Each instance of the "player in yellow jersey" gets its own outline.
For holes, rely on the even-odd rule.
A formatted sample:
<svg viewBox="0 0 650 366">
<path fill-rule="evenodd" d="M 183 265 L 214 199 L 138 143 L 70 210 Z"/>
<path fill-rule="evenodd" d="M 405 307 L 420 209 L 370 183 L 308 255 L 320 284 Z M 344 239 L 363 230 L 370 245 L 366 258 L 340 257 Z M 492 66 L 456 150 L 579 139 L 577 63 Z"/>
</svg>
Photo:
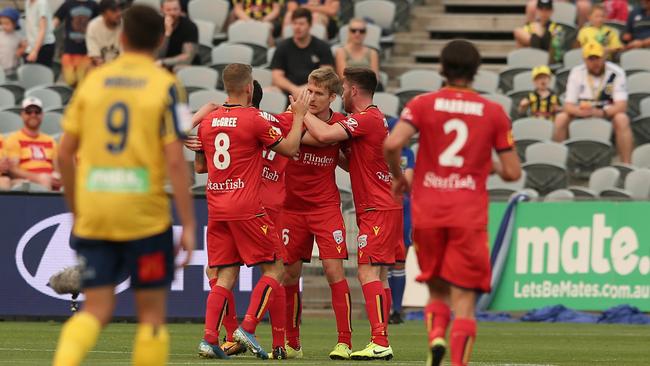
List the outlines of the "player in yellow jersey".
<svg viewBox="0 0 650 366">
<path fill-rule="evenodd" d="M 63 327 L 53 362 L 54 366 L 75 366 L 80 364 L 87 353 L 95 344 L 101 329 L 111 318 L 115 302 L 114 289 L 122 273 L 130 273 L 139 323 L 134 341 L 133 365 L 165 365 L 169 351 L 169 336 L 165 326 L 166 294 L 174 273 L 174 253 L 170 204 L 163 188 L 167 170 L 173 187 L 176 210 L 183 227 L 181 245 L 187 253 L 184 264 L 188 263 L 195 244 L 196 226 L 188 184 L 189 172 L 182 153 L 181 131 L 192 126 L 183 90 L 173 75 L 155 65 L 154 53 L 163 41 L 163 19 L 153 8 L 135 5 L 125 13 L 121 38 L 124 53 L 116 60 L 93 71 L 78 88 L 64 116 L 63 127 L 64 131 L 59 156 L 66 198 L 75 218 L 72 243 L 79 256 L 82 267 L 82 284 L 86 298 L 83 310 L 69 319 Z"/>
</svg>

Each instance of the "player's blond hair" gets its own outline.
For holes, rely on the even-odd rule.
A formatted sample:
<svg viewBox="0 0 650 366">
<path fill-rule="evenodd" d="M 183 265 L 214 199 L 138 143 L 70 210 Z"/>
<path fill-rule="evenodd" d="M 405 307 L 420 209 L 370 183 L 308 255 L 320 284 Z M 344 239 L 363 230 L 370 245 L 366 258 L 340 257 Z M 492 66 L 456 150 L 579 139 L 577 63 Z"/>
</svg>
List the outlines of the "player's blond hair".
<svg viewBox="0 0 650 366">
<path fill-rule="evenodd" d="M 252 83 L 252 68 L 250 65 L 237 63 L 233 63 L 226 66 L 226 67 L 223 71 L 223 80 L 225 89 L 228 95 L 240 95 L 244 93 L 246 89 L 246 87 Z"/>
<path fill-rule="evenodd" d="M 341 82 L 339 78 L 332 68 L 328 67 L 322 67 L 313 71 L 309 74 L 308 81 L 314 84 L 319 87 L 323 87 L 327 89 L 330 94 L 341 94 Z"/>
</svg>

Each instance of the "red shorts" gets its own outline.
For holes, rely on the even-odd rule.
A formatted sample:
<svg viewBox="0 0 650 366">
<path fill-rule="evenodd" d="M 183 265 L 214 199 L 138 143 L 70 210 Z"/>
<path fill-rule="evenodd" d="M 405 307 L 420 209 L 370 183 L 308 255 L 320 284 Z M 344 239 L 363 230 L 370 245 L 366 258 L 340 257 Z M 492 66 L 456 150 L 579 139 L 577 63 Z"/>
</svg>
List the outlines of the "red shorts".
<svg viewBox="0 0 650 366">
<path fill-rule="evenodd" d="M 457 287 L 477 290 L 483 292 L 490 292 L 491 274 L 490 258 L 488 244 L 488 235 L 485 229 L 448 227 L 442 228 L 413 229 L 413 244 L 415 248 L 421 273 L 416 280 L 420 282 L 426 282 L 434 278 L 439 278 Z"/>
<path fill-rule="evenodd" d="M 245 264 L 250 267 L 258 264 L 274 262 L 279 256 L 276 249 L 282 246 L 274 225 L 267 215 L 248 220 L 222 221 L 208 221 L 207 241 L 208 253 L 208 266 L 213 267 L 224 267 Z"/>
<path fill-rule="evenodd" d="M 265 210 L 269 218 L 273 224 L 277 231 L 281 227 L 280 222 L 281 215 L 282 211 L 281 208 L 273 207 L 265 207 Z M 288 253 L 286 247 L 281 239 L 276 242 L 276 253 L 278 257 L 282 259 L 285 264 L 289 264 L 288 259 Z"/>
<path fill-rule="evenodd" d="M 311 262 L 313 245 L 315 238 L 319 249 L 319 257 L 321 260 L 326 259 L 347 259 L 346 234 L 345 227 L 341 212 L 338 207 L 333 207 L 332 209 L 317 213 L 297 213 L 284 211 L 281 220 L 281 233 L 282 239 L 286 247 L 288 255 L 288 263 L 294 263 L 300 260 L 304 262 Z"/>
<path fill-rule="evenodd" d="M 359 229 L 359 234 L 357 239 L 358 247 L 358 264 L 386 265 L 394 265 L 396 261 L 396 253 L 398 244 L 403 246 L 403 218 L 402 209 L 396 209 L 394 210 L 386 210 L 368 211 L 357 215 L 357 222 Z"/>
<path fill-rule="evenodd" d="M 405 263 L 406 261 L 406 248 L 404 243 L 404 239 L 402 236 L 399 241 L 396 247 L 395 256 L 395 260 L 396 262 Z"/>
</svg>

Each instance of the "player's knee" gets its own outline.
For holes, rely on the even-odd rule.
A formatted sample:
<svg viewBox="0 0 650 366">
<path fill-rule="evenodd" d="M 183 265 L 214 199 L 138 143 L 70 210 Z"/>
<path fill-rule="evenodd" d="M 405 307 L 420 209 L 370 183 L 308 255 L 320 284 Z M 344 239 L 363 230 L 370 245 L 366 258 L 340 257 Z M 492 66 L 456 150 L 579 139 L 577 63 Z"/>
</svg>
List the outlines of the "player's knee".
<svg viewBox="0 0 650 366">
<path fill-rule="evenodd" d="M 380 279 L 380 269 L 367 264 L 360 264 L 358 268 L 358 279 L 362 285 L 366 284 L 370 282 L 379 281 Z"/>
<path fill-rule="evenodd" d="M 233 288 L 238 275 L 239 267 L 227 267 L 218 269 L 217 274 L 217 285 L 224 288 L 229 289 Z"/>
<path fill-rule="evenodd" d="M 302 270 L 302 262 L 298 261 L 285 267 L 283 283 L 285 285 L 294 285 L 299 282 Z"/>
<path fill-rule="evenodd" d="M 208 266 L 206 266 L 205 272 L 208 279 L 213 280 L 211 279 L 217 278 L 217 274 L 218 272 L 216 268 L 212 268 Z"/>
<path fill-rule="evenodd" d="M 285 272 L 283 262 L 277 259 L 274 263 L 267 264 L 263 264 L 261 268 L 263 275 L 270 277 L 274 279 L 279 282 L 282 281 Z"/>
<path fill-rule="evenodd" d="M 345 275 L 343 267 L 342 260 L 323 260 L 323 267 L 325 275 L 327 279 L 330 284 L 339 282 L 345 279 Z"/>
</svg>

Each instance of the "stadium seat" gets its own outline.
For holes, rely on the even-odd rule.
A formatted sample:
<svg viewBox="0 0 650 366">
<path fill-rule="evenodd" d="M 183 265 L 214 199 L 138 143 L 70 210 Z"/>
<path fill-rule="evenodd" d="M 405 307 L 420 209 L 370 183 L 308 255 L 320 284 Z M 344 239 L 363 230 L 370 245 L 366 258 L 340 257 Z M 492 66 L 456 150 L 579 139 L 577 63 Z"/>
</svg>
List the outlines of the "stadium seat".
<svg viewBox="0 0 650 366">
<path fill-rule="evenodd" d="M 384 87 L 385 89 L 388 84 L 389 80 L 389 77 L 387 73 L 383 71 L 380 70 L 379 73 L 379 81 Z"/>
<path fill-rule="evenodd" d="M 501 105 L 503 108 L 506 114 L 509 115 L 513 105 L 512 100 L 508 96 L 501 94 L 485 94 L 484 96 L 485 98 L 497 103 Z"/>
<path fill-rule="evenodd" d="M 399 117 L 399 98 L 394 95 L 390 93 L 379 92 L 374 94 L 373 103 L 378 106 L 384 115 L 392 117 Z"/>
<path fill-rule="evenodd" d="M 268 42 L 270 33 L 270 29 L 267 23 L 256 21 L 243 21 L 239 20 L 230 25 L 228 29 L 228 43 L 235 43 L 250 45 L 254 51 L 253 66 L 259 66 L 265 63 L 267 59 Z"/>
<path fill-rule="evenodd" d="M 558 95 L 564 94 L 566 89 L 566 85 L 568 81 L 569 73 L 570 75 L 571 68 L 561 68 L 555 72 L 555 90 Z"/>
<path fill-rule="evenodd" d="M 61 96 L 56 92 L 52 90 L 38 87 L 27 90 L 25 93 L 25 97 L 33 97 L 37 98 L 41 100 L 43 104 L 43 109 L 46 109 L 62 107 L 62 103 Z"/>
<path fill-rule="evenodd" d="M 512 130 L 516 149 L 521 161 L 525 163 L 525 152 L 527 147 L 534 143 L 551 140 L 553 129 L 553 123 L 548 120 L 539 118 L 529 117 L 515 120 L 512 125 Z"/>
<path fill-rule="evenodd" d="M 328 39 L 327 34 L 327 30 L 324 25 L 317 23 L 312 25 L 310 30 L 310 34 L 315 37 L 325 41 L 329 40 Z M 282 38 L 289 38 L 293 36 L 293 28 L 290 26 L 285 26 L 282 30 Z"/>
<path fill-rule="evenodd" d="M 267 49 L 266 62 L 265 64 L 267 65 L 267 66 L 271 64 L 276 48 L 274 47 Z M 262 65 L 258 65 L 261 67 L 262 67 Z"/>
<path fill-rule="evenodd" d="M 591 174 L 589 178 L 588 187 L 578 186 L 570 186 L 569 189 L 573 193 L 576 198 L 588 198 L 593 199 L 598 197 L 603 190 L 615 187 L 619 184 L 620 176 L 620 172 L 615 168 L 610 166 L 601 168 L 598 169 Z"/>
<path fill-rule="evenodd" d="M 551 192 L 557 189 L 567 188 L 568 182 L 568 178 L 566 170 L 566 164 L 568 153 L 568 148 L 562 144 L 551 142 L 543 142 L 530 145 L 526 150 L 526 163 L 521 166 L 526 173 L 526 178 L 525 187 L 534 189 L 543 195 Z"/>
<path fill-rule="evenodd" d="M 8 83 L 10 84 L 6 84 L 0 85 L 0 89 L 1 88 L 10 92 L 13 94 L 14 98 L 16 104 L 19 104 L 22 100 L 24 96 L 25 88 L 17 84 Z"/>
<path fill-rule="evenodd" d="M 544 201 L 547 202 L 556 202 L 573 201 L 575 197 L 574 196 L 573 192 L 567 189 L 559 189 L 553 191 L 549 193 L 544 197 Z"/>
<path fill-rule="evenodd" d="M 650 97 L 645 97 L 647 98 L 644 98 L 640 101 L 639 106 L 640 115 L 645 116 L 650 116 Z"/>
<path fill-rule="evenodd" d="M 635 118 L 641 114 L 640 109 L 640 102 L 645 98 L 650 97 L 650 90 L 648 87 L 650 84 L 650 72 L 639 72 L 627 77 L 626 86 L 628 94 L 628 104 L 627 113 L 631 118 Z"/>
<path fill-rule="evenodd" d="M 633 132 L 635 143 L 638 146 L 643 144 L 650 143 L 650 115 L 642 115 L 632 120 L 631 124 L 631 128 Z"/>
<path fill-rule="evenodd" d="M 330 108 L 335 112 L 339 112 L 343 113 L 343 105 L 341 97 L 338 94 L 333 102 L 331 103 Z"/>
<path fill-rule="evenodd" d="M 499 200 L 507 200 L 512 194 L 524 189 L 525 176 L 525 172 L 522 172 L 522 176 L 519 180 L 512 182 L 507 182 L 502 179 L 498 174 L 493 174 L 488 177 L 487 184 L 486 186 L 490 199 Z"/>
<path fill-rule="evenodd" d="M 213 39 L 217 39 L 222 40 L 226 38 L 225 34 L 221 32 L 230 12 L 230 2 L 223 0 L 191 0 L 188 5 L 188 10 L 189 16 L 193 21 L 200 20 L 207 21 L 214 24 L 213 35 L 212 34 Z"/>
<path fill-rule="evenodd" d="M 577 10 L 575 5 L 571 3 L 567 2 L 559 2 L 554 2 L 553 7 L 554 7 L 553 12 L 551 19 L 555 22 L 569 25 L 573 25 L 575 28 Z"/>
<path fill-rule="evenodd" d="M 259 82 L 262 88 L 266 88 L 272 86 L 272 74 L 271 70 L 263 68 L 259 68 L 257 67 L 252 69 L 252 72 L 253 78 Z"/>
<path fill-rule="evenodd" d="M 531 48 L 519 48 L 521 49 L 516 49 L 508 53 L 507 58 L 507 67 L 518 67 L 531 69 L 541 64 L 545 64 L 549 57 L 548 52 L 542 50 Z"/>
<path fill-rule="evenodd" d="M 576 66 L 583 64 L 584 62 L 581 48 L 575 48 L 577 49 L 572 49 L 566 52 L 563 57 L 563 68 L 569 69 Z"/>
<path fill-rule="evenodd" d="M 364 41 L 364 45 L 375 49 L 379 51 L 381 50 L 381 33 L 382 35 L 381 27 L 371 23 L 368 23 L 366 26 L 367 31 L 365 40 Z M 344 25 L 339 31 L 339 36 L 340 44 L 342 45 L 346 44 L 348 35 L 348 25 Z"/>
<path fill-rule="evenodd" d="M 189 106 L 190 110 L 194 113 L 204 105 L 211 102 L 218 104 L 224 104 L 227 98 L 227 94 L 221 91 L 214 89 L 210 89 L 208 90 L 198 90 L 190 93 L 188 98 L 189 102 Z"/>
<path fill-rule="evenodd" d="M 16 101 L 13 93 L 7 89 L 0 87 L 0 109 L 2 109 L 15 106 L 16 105 Z"/>
<path fill-rule="evenodd" d="M 4 70 L 5 69 L 0 69 L 0 84 L 4 84 L 6 81 L 6 76 Z"/>
<path fill-rule="evenodd" d="M 62 103 L 63 107 L 64 106 L 68 104 L 74 92 L 74 90 L 70 87 L 66 85 L 60 84 L 53 84 L 42 87 L 42 88 L 47 89 L 54 91 L 60 95 Z"/>
<path fill-rule="evenodd" d="M 391 1 L 385 0 L 363 0 L 354 3 L 354 17 L 356 18 L 367 19 L 379 26 L 386 32 L 391 33 L 394 31 L 396 10 L 396 4 Z"/>
<path fill-rule="evenodd" d="M 644 49 L 634 49 L 622 53 L 620 56 L 620 63 L 621 67 L 625 70 L 627 75 L 629 76 L 637 72 L 650 71 L 650 50 Z"/>
<path fill-rule="evenodd" d="M 17 114 L 7 111 L 0 111 L 0 133 L 3 134 L 11 133 L 20 130 L 24 125 L 21 117 Z"/>
<path fill-rule="evenodd" d="M 225 67 L 229 64 L 234 63 L 251 64 L 253 63 L 254 51 L 252 47 L 247 45 L 241 44 L 222 43 L 218 46 L 213 48 L 211 52 L 211 63 L 210 67 L 218 71 L 219 75 L 222 75 Z M 217 88 L 223 90 L 224 87 L 222 78 L 219 78 L 217 82 Z"/>
<path fill-rule="evenodd" d="M 41 132 L 53 136 L 62 133 L 62 129 L 61 124 L 62 114 L 54 112 L 46 112 L 43 117 L 43 121 L 40 128 Z"/>
<path fill-rule="evenodd" d="M 54 75 L 53 71 L 49 68 L 45 66 L 38 64 L 26 64 L 19 67 L 17 71 L 18 77 L 18 83 L 25 89 L 29 89 L 38 86 L 43 86 L 51 84 L 54 82 Z"/>
<path fill-rule="evenodd" d="M 564 142 L 565 146 L 569 149 L 569 157 L 567 163 L 569 173 L 574 177 L 585 179 L 594 171 L 599 168 L 607 166 L 611 163 L 613 152 L 612 146 L 610 141 L 612 133 L 612 124 L 606 120 L 594 118 L 592 119 L 584 119 L 574 120 L 569 126 L 569 140 Z"/>
<path fill-rule="evenodd" d="M 196 90 L 203 89 L 212 89 L 216 87 L 219 78 L 219 74 L 216 70 L 203 66 L 188 66 L 181 69 L 177 72 L 177 77 L 183 84 L 189 93 Z"/>
<path fill-rule="evenodd" d="M 475 77 L 472 85 L 474 89 L 481 93 L 496 93 L 499 85 L 499 75 L 491 71 L 485 70 L 479 70 Z"/>
<path fill-rule="evenodd" d="M 267 112 L 274 114 L 278 114 L 283 113 L 286 109 L 288 100 L 284 93 L 277 91 L 272 90 L 264 92 L 262 100 L 260 104 L 260 109 Z"/>
<path fill-rule="evenodd" d="M 401 110 L 411 99 L 420 94 L 437 90 L 441 86 L 443 81 L 441 76 L 437 72 L 430 70 L 411 70 L 404 73 L 399 77 L 400 83 L 400 88 L 394 93 L 400 99 L 400 104 L 397 110 Z"/>
<path fill-rule="evenodd" d="M 639 146 L 637 146 L 634 150 L 632 154 L 631 161 L 633 166 L 639 168 L 650 168 L 650 143 Z"/>
<path fill-rule="evenodd" d="M 211 53 L 213 46 L 213 39 L 215 26 L 212 22 L 204 20 L 199 19 L 195 19 L 194 22 L 197 26 L 199 35 L 198 48 L 198 54 L 200 61 L 200 65 L 206 65 L 210 64 L 211 60 Z"/>
<path fill-rule="evenodd" d="M 602 191 L 600 196 L 603 198 L 610 198 L 626 200 L 634 199 L 635 200 L 646 200 L 650 198 L 650 169 L 638 169 L 629 173 L 625 179 L 624 189 L 610 188 Z"/>
</svg>

